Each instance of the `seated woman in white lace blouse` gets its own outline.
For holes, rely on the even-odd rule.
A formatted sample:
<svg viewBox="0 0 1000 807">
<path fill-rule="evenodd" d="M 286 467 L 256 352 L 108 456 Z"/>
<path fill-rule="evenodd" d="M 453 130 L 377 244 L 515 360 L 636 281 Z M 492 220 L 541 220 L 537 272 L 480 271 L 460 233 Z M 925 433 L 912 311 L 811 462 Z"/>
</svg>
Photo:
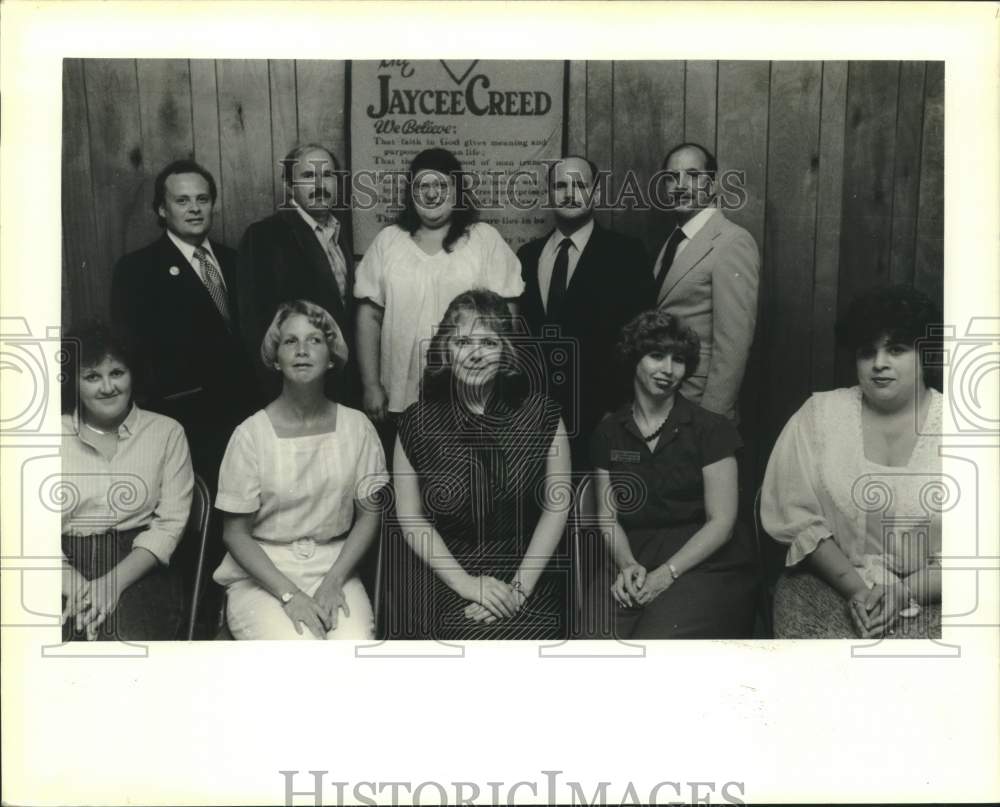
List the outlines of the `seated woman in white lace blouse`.
<svg viewBox="0 0 1000 807">
<path fill-rule="evenodd" d="M 838 343 L 855 353 L 858 386 L 813 394 L 783 428 L 769 460 L 762 489 L 761 518 L 765 530 L 778 541 L 789 545 L 785 571 L 775 591 L 775 635 L 780 638 L 919 637 L 940 636 L 940 512 L 933 507 L 940 485 L 941 394 L 929 386 L 927 359 L 937 348 L 927 337 L 929 327 L 941 323 L 940 313 L 930 299 L 908 286 L 875 289 L 854 300 L 837 327 Z"/>
<path fill-rule="evenodd" d="M 331 314 L 311 302 L 297 301 L 281 305 L 260 347 L 264 365 L 282 372 L 283 390 L 277 399 L 239 425 L 232 435 L 220 471 L 216 508 L 226 513 L 223 538 L 229 552 L 214 574 L 214 581 L 227 587 L 227 622 L 235 639 L 370 639 L 374 632 L 372 606 L 354 570 L 378 531 L 379 513 L 374 501 L 388 480 L 383 450 L 374 427 L 362 413 L 326 399 L 323 380 L 330 370 L 343 367 L 349 357 L 344 339 Z"/>
</svg>

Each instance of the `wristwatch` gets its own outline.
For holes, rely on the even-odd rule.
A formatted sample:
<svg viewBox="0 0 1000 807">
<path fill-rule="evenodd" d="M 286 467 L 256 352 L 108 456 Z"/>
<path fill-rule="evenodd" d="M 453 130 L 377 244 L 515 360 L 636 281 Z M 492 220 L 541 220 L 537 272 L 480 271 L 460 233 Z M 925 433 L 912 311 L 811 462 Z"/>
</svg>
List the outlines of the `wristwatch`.
<svg viewBox="0 0 1000 807">
<path fill-rule="evenodd" d="M 282 604 L 283 605 L 287 605 L 293 598 L 296 593 L 292 591 L 288 591 L 281 594 L 279 598 Z"/>
<path fill-rule="evenodd" d="M 672 578 L 672 580 L 676 581 L 680 575 L 677 570 L 673 563 L 668 563 L 667 566 Z"/>
</svg>

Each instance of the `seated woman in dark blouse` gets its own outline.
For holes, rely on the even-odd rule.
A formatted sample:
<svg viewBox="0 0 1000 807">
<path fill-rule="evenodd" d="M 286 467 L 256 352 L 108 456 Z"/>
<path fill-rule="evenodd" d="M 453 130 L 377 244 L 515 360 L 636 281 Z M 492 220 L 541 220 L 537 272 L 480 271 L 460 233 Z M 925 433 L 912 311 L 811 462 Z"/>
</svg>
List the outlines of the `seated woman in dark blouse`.
<svg viewBox="0 0 1000 807">
<path fill-rule="evenodd" d="M 483 288 L 459 294 L 448 307 L 428 351 L 420 401 L 407 409 L 400 422 L 394 461 L 397 510 L 407 542 L 434 573 L 431 580 L 408 574 L 405 584 L 422 592 L 403 592 L 415 605 L 420 636 L 442 639 L 546 639 L 566 637 L 568 609 L 560 577 L 549 564 L 563 533 L 568 510 L 569 450 L 557 403 L 542 395 L 528 393 L 510 343 L 511 319 L 504 298 Z"/>
<path fill-rule="evenodd" d="M 599 521 L 610 528 L 604 533 L 618 573 L 607 594 L 608 579 L 598 579 L 592 597 L 607 603 L 605 624 L 587 629 L 589 638 L 655 639 L 678 638 L 737 638 L 751 635 L 754 617 L 755 569 L 750 547 L 737 525 L 737 465 L 733 454 L 742 442 L 731 422 L 686 400 L 677 391 L 683 380 L 697 369 L 699 337 L 670 314 L 656 310 L 642 313 L 624 327 L 618 349 L 623 365 L 631 370 L 634 400 L 598 424 L 591 444 Z"/>
</svg>

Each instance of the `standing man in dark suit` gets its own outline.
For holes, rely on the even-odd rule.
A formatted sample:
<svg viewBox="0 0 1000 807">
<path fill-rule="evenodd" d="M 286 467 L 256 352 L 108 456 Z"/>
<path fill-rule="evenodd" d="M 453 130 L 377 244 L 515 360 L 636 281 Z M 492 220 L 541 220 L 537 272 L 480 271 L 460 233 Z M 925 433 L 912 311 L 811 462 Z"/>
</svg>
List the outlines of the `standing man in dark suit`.
<svg viewBox="0 0 1000 807">
<path fill-rule="evenodd" d="M 680 391 L 689 401 L 736 421 L 738 396 L 754 334 L 757 311 L 760 256 L 756 243 L 748 231 L 728 220 L 716 204 L 716 185 L 717 161 L 712 153 L 697 143 L 683 143 L 670 150 L 664 161 L 669 204 L 674 210 L 675 225 L 657 257 L 653 270 L 657 291 L 657 304 L 682 320 L 698 334 L 701 344 L 698 368 L 682 384 Z"/>
<path fill-rule="evenodd" d="M 360 386 L 353 342 L 355 309 L 352 291 L 354 280 L 353 249 L 341 220 L 333 210 L 338 203 L 337 185 L 339 166 L 330 149 L 308 142 L 292 149 L 281 163 L 285 187 L 285 201 L 273 215 L 249 226 L 239 245 L 240 309 L 247 346 L 251 356 L 258 357 L 262 339 L 280 303 L 295 299 L 306 299 L 326 309 L 334 318 L 348 343 L 351 359 L 336 379 L 332 379 L 328 394 L 351 406 L 359 406 Z M 265 400 L 274 399 L 280 390 L 280 376 L 259 366 L 258 381 Z"/>
<path fill-rule="evenodd" d="M 217 193 L 214 177 L 204 168 L 192 160 L 178 160 L 164 167 L 154 182 L 153 208 L 166 232 L 156 241 L 120 259 L 113 272 L 111 311 L 115 324 L 124 327 L 135 341 L 140 358 L 140 380 L 148 389 L 148 408 L 179 420 L 187 435 L 194 468 L 214 492 L 221 460 L 233 428 L 257 407 L 252 374 L 240 341 L 237 290 L 236 254 L 232 249 L 208 239 Z"/>
<path fill-rule="evenodd" d="M 154 181 L 153 208 L 165 232 L 157 241 L 120 259 L 114 270 L 111 307 L 115 324 L 124 327 L 136 344 L 139 360 L 139 381 L 148 389 L 147 407 L 181 422 L 188 440 L 194 470 L 204 479 L 214 499 L 219 467 L 233 429 L 259 406 L 252 371 L 240 341 L 235 251 L 208 238 L 218 192 L 212 174 L 192 160 L 178 160 L 166 166 Z M 197 636 L 207 638 L 214 630 L 222 590 L 208 585 L 199 613 Z M 192 594 L 199 547 L 194 542 L 182 541 L 172 562 L 185 578 L 188 596 Z M 207 577 L 221 561 L 225 551 L 221 538 L 221 519 L 216 519 L 207 540 L 204 567 Z"/>
<path fill-rule="evenodd" d="M 621 402 L 621 391 L 616 388 L 614 350 L 621 327 L 636 314 L 655 305 L 646 255 L 640 241 L 598 226 L 594 220 L 594 207 L 597 200 L 597 167 L 584 157 L 568 156 L 548 167 L 549 200 L 554 213 L 555 228 L 550 234 L 524 245 L 518 253 L 526 286 L 521 309 L 532 335 L 541 339 L 549 377 L 567 374 L 568 382 L 554 387 L 554 396 L 561 405 L 570 441 L 574 470 L 589 468 L 589 437 L 602 416 Z M 576 342 L 576 367 L 569 367 L 558 361 L 566 351 L 559 350 L 559 341 L 569 338 Z"/>
</svg>

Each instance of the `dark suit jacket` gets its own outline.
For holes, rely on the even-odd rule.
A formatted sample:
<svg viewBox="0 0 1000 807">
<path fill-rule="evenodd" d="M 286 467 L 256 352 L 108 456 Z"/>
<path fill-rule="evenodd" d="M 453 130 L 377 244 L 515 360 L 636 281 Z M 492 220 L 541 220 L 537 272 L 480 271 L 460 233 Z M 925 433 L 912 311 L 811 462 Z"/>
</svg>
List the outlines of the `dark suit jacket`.
<svg viewBox="0 0 1000 807">
<path fill-rule="evenodd" d="M 250 225 L 241 240 L 238 250 L 239 280 L 239 305 L 246 347 L 258 372 L 258 382 L 265 398 L 274 398 L 280 389 L 280 377 L 262 367 L 259 357 L 261 341 L 280 303 L 296 299 L 308 300 L 326 309 L 338 323 L 351 354 L 348 366 L 337 379 L 336 390 L 327 390 L 352 406 L 360 394 L 355 353 L 355 302 L 352 295 L 355 271 L 352 246 L 347 227 L 341 226 L 340 245 L 347 266 L 347 293 L 342 297 L 331 269 L 326 253 L 298 211 L 286 208 Z"/>
<path fill-rule="evenodd" d="M 257 407 L 253 378 L 240 341 L 235 251 L 219 243 L 211 244 L 226 284 L 232 325 L 228 327 L 199 276 L 165 233 L 158 240 L 120 259 L 114 268 L 111 307 L 114 324 L 126 328 L 136 345 L 140 367 L 133 368 L 147 394 L 146 406 L 180 421 L 186 430 L 196 469 L 214 490 L 217 469 L 232 428 Z"/>
<path fill-rule="evenodd" d="M 575 340 L 578 367 L 570 370 L 567 384 L 552 387 L 551 393 L 562 405 L 567 428 L 574 443 L 574 464 L 586 460 L 590 433 L 603 414 L 616 408 L 628 394 L 616 380 L 614 349 L 622 326 L 638 313 L 655 305 L 653 285 L 644 249 L 639 240 L 595 226 L 570 280 L 561 321 L 555 323 L 545 312 L 538 279 L 538 263 L 543 248 L 551 233 L 525 245 L 518 251 L 525 288 L 520 308 L 533 335 L 554 347 L 556 339 L 544 337 L 545 326 L 559 326 L 562 339 Z M 553 379 L 558 368 L 553 360 L 559 358 L 560 351 L 546 350 L 549 379 Z"/>
</svg>

